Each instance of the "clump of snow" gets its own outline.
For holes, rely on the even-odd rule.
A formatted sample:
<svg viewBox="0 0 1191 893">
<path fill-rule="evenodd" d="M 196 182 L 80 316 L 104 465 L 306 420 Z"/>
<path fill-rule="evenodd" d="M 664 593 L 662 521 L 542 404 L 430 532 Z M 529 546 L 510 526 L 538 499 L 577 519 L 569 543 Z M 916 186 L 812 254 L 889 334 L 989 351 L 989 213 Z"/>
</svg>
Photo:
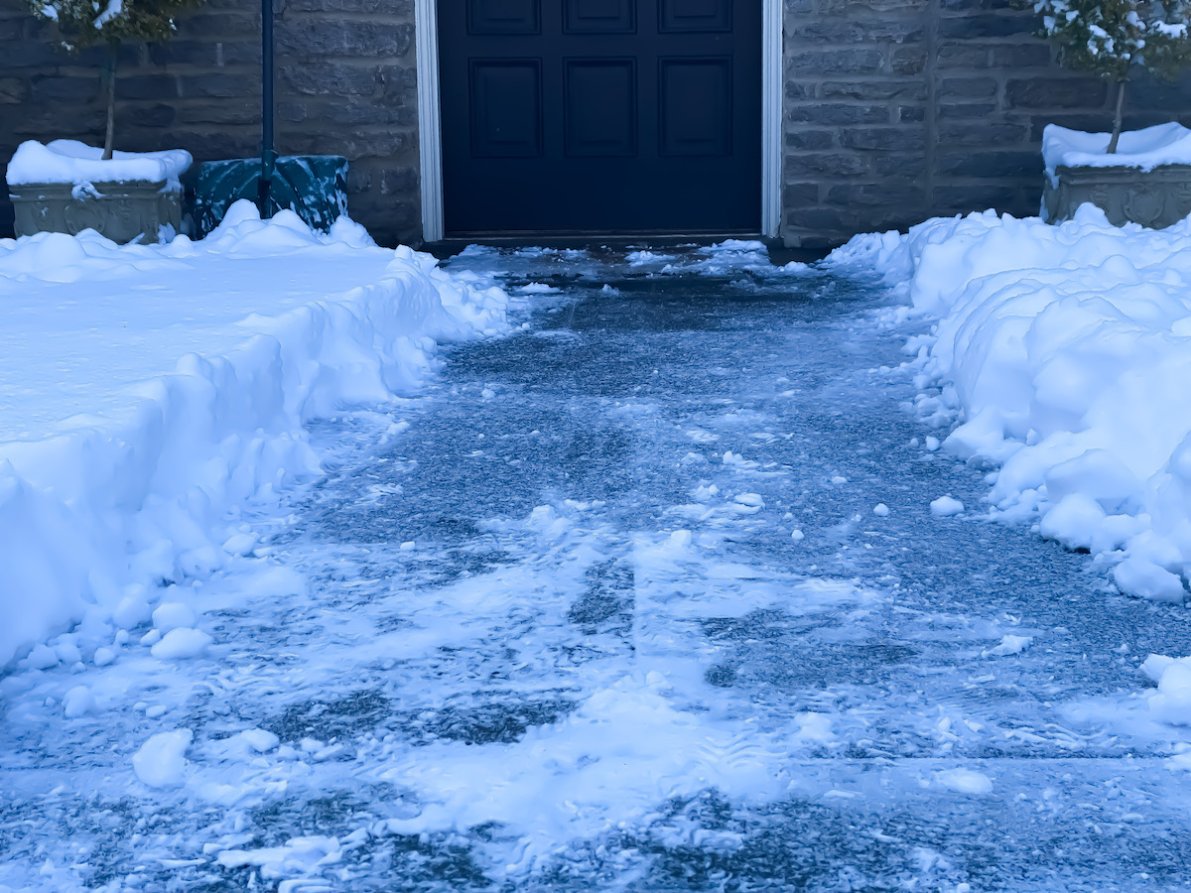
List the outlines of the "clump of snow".
<svg viewBox="0 0 1191 893">
<path fill-rule="evenodd" d="M 1005 635 L 997 645 L 983 651 L 981 656 L 1007 656 L 1019 654 L 1031 645 L 1033 641 L 1033 636 Z"/>
<path fill-rule="evenodd" d="M 187 764 L 185 754 L 193 739 L 193 732 L 189 729 L 179 729 L 155 734 L 146 741 L 132 758 L 132 763 L 135 774 L 142 783 L 152 788 L 170 788 L 179 787 L 184 783 Z"/>
<path fill-rule="evenodd" d="M 961 501 L 948 495 L 944 495 L 930 502 L 930 510 L 932 515 L 939 518 L 949 517 L 960 514 L 964 511 L 964 506 Z"/>
<path fill-rule="evenodd" d="M 1141 669 L 1157 686 L 1157 691 L 1148 696 L 1148 705 L 1153 716 L 1163 722 L 1184 726 L 1191 725 L 1191 657 L 1175 658 L 1153 654 L 1142 664 Z"/>
<path fill-rule="evenodd" d="M 255 753 L 265 753 L 279 746 L 280 740 L 276 734 L 258 728 L 254 728 L 240 733 L 238 735 Z"/>
<path fill-rule="evenodd" d="M 890 514 L 890 510 L 887 504 L 882 502 L 875 505 L 872 510 L 874 515 L 881 517 L 888 517 Z"/>
<path fill-rule="evenodd" d="M 1100 210 L 1086 204 L 1071 221 L 1052 227 L 1035 218 L 1016 219 L 991 212 L 929 221 L 902 235 L 891 233 L 859 237 L 834 256 L 833 263 L 875 265 L 910 305 L 903 313 L 933 323 L 930 332 L 911 341 L 923 415 L 956 424 L 943 447 L 957 457 L 997 465 L 989 502 L 1009 518 L 1040 518 L 1040 531 L 1073 548 L 1086 549 L 1117 568 L 1112 578 L 1124 592 L 1162 600 L 1181 601 L 1191 565 L 1191 390 L 1186 384 L 1191 378 L 1191 220 L 1160 231 L 1110 225 Z"/>
<path fill-rule="evenodd" d="M 975 795 L 984 795 L 990 793 L 993 788 L 993 783 L 988 776 L 978 771 L 962 768 L 954 768 L 934 773 L 934 778 L 937 783 L 950 790 L 960 793 Z"/>
<path fill-rule="evenodd" d="M 76 718 L 87 715 L 95 710 L 97 705 L 93 694 L 90 689 L 81 685 L 73 687 L 67 691 L 63 699 L 63 713 L 66 718 Z"/>
<path fill-rule="evenodd" d="M 334 837 L 309 836 L 290 839 L 284 846 L 245 850 L 226 850 L 218 856 L 217 861 L 220 866 L 229 869 L 252 867 L 259 869 L 261 877 L 270 881 L 316 874 L 322 866 L 336 864 L 343 859 L 340 842 Z M 285 889 L 301 889 L 288 885 L 283 885 Z"/>
<path fill-rule="evenodd" d="M 184 627 L 172 629 L 164 634 L 161 639 L 151 646 L 151 654 L 158 659 L 167 660 L 180 660 L 198 657 L 205 653 L 212 642 L 211 636 L 200 630 Z"/>
<path fill-rule="evenodd" d="M 55 140 L 45 144 L 35 141 L 25 141 L 19 145 L 7 167 L 6 180 L 10 186 L 40 183 L 62 183 L 83 187 L 95 183 L 145 181 L 166 183 L 169 189 L 180 190 L 179 179 L 193 161 L 191 154 L 181 149 L 145 153 L 114 151 L 112 159 L 102 160 L 103 150 L 74 140 Z"/>
<path fill-rule="evenodd" d="M 234 204 L 220 227 L 201 243 L 180 237 L 168 245 L 119 246 L 92 232 L 75 237 L 51 233 L 0 242 L 0 356 L 0 612 L 0 665 L 84 618 L 96 633 L 86 647 L 108 646 L 115 631 L 144 625 L 167 590 L 173 602 L 185 588 L 162 589 L 159 583 L 201 576 L 233 560 L 222 546 L 240 531 L 228 522 L 228 509 L 321 471 L 307 443 L 305 423 L 352 404 L 381 403 L 414 391 L 432 370 L 437 343 L 504 331 L 509 297 L 489 280 L 472 273 L 448 274 L 428 255 L 376 247 L 360 226 L 341 218 L 327 235 L 312 232 L 291 211 L 262 222 L 250 202 Z M 170 609 L 159 615 L 162 653 L 177 657 L 168 633 L 185 619 Z"/>
<path fill-rule="evenodd" d="M 153 626 L 165 633 L 181 627 L 192 627 L 198 618 L 190 606 L 182 602 L 166 602 L 158 606 L 152 613 Z"/>
<path fill-rule="evenodd" d="M 1163 165 L 1191 165 L 1191 130 L 1176 122 L 1171 122 L 1134 131 L 1121 132 L 1117 153 L 1106 154 L 1112 134 L 1077 131 L 1052 124 L 1045 128 L 1043 136 L 1043 158 L 1047 176 L 1057 185 L 1057 167 L 1126 167 L 1149 171 Z"/>
</svg>

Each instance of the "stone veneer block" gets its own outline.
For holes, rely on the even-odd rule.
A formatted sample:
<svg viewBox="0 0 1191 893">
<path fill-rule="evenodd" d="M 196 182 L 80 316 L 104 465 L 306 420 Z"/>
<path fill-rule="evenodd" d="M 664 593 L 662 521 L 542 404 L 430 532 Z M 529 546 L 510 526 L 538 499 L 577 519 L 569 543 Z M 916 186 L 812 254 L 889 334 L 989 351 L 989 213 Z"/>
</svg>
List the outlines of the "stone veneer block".
<svg viewBox="0 0 1191 893">
<path fill-rule="evenodd" d="M 39 232 L 58 232 L 74 235 L 86 229 L 94 229 L 115 242 L 126 243 L 140 238 L 143 243 L 157 242 L 164 235 L 171 237 L 182 229 L 182 192 L 177 189 L 167 189 L 165 182 L 97 182 L 85 190 L 63 183 L 23 184 L 9 187 L 15 214 L 15 231 L 18 236 L 33 235 Z"/>
<path fill-rule="evenodd" d="M 1111 223 L 1118 226 L 1131 222 L 1158 229 L 1170 226 L 1191 214 L 1191 165 L 1164 165 L 1149 171 L 1128 167 L 1059 167 L 1056 172 L 1057 186 L 1046 178 L 1043 197 L 1043 214 L 1049 222 L 1055 223 L 1071 219 L 1081 204 L 1090 202 L 1103 210 Z"/>
</svg>

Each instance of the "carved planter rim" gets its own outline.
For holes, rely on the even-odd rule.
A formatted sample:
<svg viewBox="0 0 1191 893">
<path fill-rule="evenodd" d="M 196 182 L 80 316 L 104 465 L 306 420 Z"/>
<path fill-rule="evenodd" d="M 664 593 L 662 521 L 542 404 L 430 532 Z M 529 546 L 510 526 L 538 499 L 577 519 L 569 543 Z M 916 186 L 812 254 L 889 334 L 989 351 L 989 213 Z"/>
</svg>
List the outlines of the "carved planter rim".
<svg viewBox="0 0 1191 893">
<path fill-rule="evenodd" d="M 1084 203 L 1091 203 L 1102 209 L 1110 222 L 1117 226 L 1134 223 L 1157 229 L 1165 228 L 1181 221 L 1191 214 L 1191 164 L 1173 163 L 1145 168 L 1131 165 L 1093 166 L 1058 166 L 1053 177 L 1045 176 L 1041 212 L 1044 219 L 1053 224 L 1072 219 L 1077 209 Z"/>
</svg>

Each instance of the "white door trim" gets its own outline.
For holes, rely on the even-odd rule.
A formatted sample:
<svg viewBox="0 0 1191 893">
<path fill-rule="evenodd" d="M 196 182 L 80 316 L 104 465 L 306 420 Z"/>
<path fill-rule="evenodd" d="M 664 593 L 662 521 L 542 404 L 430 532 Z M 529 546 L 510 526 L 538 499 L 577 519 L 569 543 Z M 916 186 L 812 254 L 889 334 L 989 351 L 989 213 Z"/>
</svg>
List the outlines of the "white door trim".
<svg viewBox="0 0 1191 893">
<path fill-rule="evenodd" d="M 783 106 L 783 29 L 782 0 L 763 0 L 762 53 L 762 187 L 761 205 L 762 209 L 761 232 L 763 236 L 775 238 L 779 235 L 781 212 L 782 128 Z"/>
<path fill-rule="evenodd" d="M 415 36 L 417 75 L 421 201 L 423 240 L 427 242 L 440 241 L 444 234 L 443 187 L 438 36 L 436 0 L 415 0 Z"/>
<path fill-rule="evenodd" d="M 423 238 L 427 242 L 440 241 L 444 234 L 443 186 L 438 38 L 436 0 L 415 0 L 416 63 L 417 67 L 421 197 Z M 761 235 L 773 238 L 779 235 L 781 208 L 782 126 L 783 102 L 783 29 L 782 0 L 763 0 L 762 55 L 762 218 L 760 222 Z"/>
</svg>

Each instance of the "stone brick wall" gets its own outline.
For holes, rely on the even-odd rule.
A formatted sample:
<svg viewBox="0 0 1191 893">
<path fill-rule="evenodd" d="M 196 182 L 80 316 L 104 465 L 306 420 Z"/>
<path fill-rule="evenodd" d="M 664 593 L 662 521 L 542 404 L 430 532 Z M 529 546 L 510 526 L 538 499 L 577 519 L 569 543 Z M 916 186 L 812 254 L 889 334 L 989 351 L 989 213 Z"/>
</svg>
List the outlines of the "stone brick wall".
<svg viewBox="0 0 1191 893">
<path fill-rule="evenodd" d="M 1009 9 L 1008 0 L 785 0 L 786 68 L 782 237 L 789 246 L 818 247 L 839 243 L 855 232 L 906 227 L 927 217 L 990 208 L 1021 215 L 1038 213 L 1041 191 L 1040 137 L 1049 122 L 1082 129 L 1105 130 L 1111 125 L 1109 85 L 1094 78 L 1058 68 L 1046 43 L 1033 36 L 1034 16 Z M 1173 86 L 1144 81 L 1130 86 L 1127 128 L 1178 119 L 1191 125 L 1191 81 Z"/>
<path fill-rule="evenodd" d="M 420 239 L 416 73 L 412 0 L 276 0 L 276 146 L 282 153 L 343 154 L 351 160 L 350 211 L 379 241 L 390 244 Z M 203 160 L 250 156 L 260 152 L 260 17 L 258 0 L 208 0 L 204 6 L 179 18 L 175 39 L 159 45 L 125 47 L 118 76 L 117 149 L 139 151 L 181 147 Z M 53 29 L 27 13 L 21 0 L 0 0 L 0 164 L 6 163 L 18 143 L 26 139 L 76 138 L 95 144 L 102 140 L 104 113 L 99 76 L 103 52 L 93 49 L 77 55 L 58 50 Z M 0 182 L 0 235 L 11 235 L 12 209 Z"/>
</svg>

